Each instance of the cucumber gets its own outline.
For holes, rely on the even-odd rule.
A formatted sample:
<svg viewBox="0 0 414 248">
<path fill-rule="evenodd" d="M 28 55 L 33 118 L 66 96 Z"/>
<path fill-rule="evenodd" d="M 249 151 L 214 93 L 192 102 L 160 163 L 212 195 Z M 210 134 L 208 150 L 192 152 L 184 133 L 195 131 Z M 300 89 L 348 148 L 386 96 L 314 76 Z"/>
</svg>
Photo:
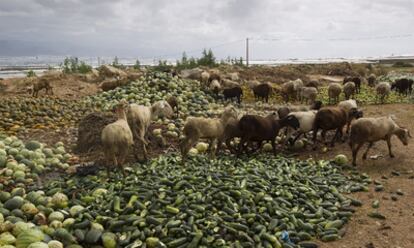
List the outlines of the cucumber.
<svg viewBox="0 0 414 248">
<path fill-rule="evenodd" d="M 179 209 L 169 205 L 165 207 L 166 212 L 167 212 L 171 214 L 177 214 L 181 211 Z"/>
<path fill-rule="evenodd" d="M 386 218 L 385 216 L 377 212 L 372 212 L 368 213 L 368 215 L 369 217 L 378 219 L 385 220 Z"/>
<path fill-rule="evenodd" d="M 321 240 L 325 242 L 328 242 L 338 240 L 340 238 L 338 234 L 328 234 L 330 235 L 326 235 L 322 236 Z"/>
<path fill-rule="evenodd" d="M 101 237 L 102 233 L 102 231 L 100 230 L 91 228 L 86 234 L 85 237 L 85 242 L 89 244 L 96 244 Z"/>
<path fill-rule="evenodd" d="M 121 200 L 119 196 L 115 196 L 113 202 L 113 210 L 117 213 L 121 213 L 122 211 L 121 206 L 120 208 L 120 204 Z"/>
<path fill-rule="evenodd" d="M 325 229 L 335 228 L 338 229 L 344 224 L 342 221 L 343 220 L 334 220 L 336 221 L 332 221 L 328 222 L 325 226 Z"/>
<path fill-rule="evenodd" d="M 180 246 L 186 243 L 187 241 L 187 237 L 181 237 L 183 238 L 179 238 L 172 241 L 168 243 L 167 242 L 167 247 L 175 248 Z"/>
</svg>

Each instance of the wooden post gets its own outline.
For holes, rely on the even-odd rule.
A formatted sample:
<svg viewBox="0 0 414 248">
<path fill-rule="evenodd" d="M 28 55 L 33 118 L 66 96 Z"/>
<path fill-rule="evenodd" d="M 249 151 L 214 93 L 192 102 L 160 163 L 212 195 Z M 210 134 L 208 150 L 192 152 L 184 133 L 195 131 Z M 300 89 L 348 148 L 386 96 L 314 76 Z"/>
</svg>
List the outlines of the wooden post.
<svg viewBox="0 0 414 248">
<path fill-rule="evenodd" d="M 249 64 L 249 38 L 246 38 L 246 65 L 248 68 Z"/>
</svg>

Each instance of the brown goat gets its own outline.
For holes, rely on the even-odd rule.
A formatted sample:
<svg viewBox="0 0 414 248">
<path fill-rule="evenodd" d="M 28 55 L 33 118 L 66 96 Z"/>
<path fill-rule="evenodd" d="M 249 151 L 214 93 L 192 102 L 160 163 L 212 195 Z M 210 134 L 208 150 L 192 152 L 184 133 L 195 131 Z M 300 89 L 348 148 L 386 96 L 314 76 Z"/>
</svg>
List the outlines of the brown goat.
<svg viewBox="0 0 414 248">
<path fill-rule="evenodd" d="M 290 81 L 282 84 L 280 92 L 283 98 L 286 103 L 289 102 L 289 98 L 292 97 L 293 97 L 293 100 L 296 97 L 294 85 L 293 81 Z"/>
<path fill-rule="evenodd" d="M 37 97 L 40 90 L 45 89 L 46 93 L 46 94 L 53 95 L 53 89 L 48 80 L 43 78 L 40 78 L 39 81 L 35 82 L 33 85 L 33 92 L 32 96 L 35 97 Z"/>
<path fill-rule="evenodd" d="M 220 74 L 219 74 L 215 72 L 210 72 L 209 83 L 210 83 L 214 80 L 216 80 L 220 83 L 222 79 L 221 78 Z"/>
<path fill-rule="evenodd" d="M 270 85 L 266 83 L 263 83 L 258 85 L 253 88 L 253 92 L 255 97 L 255 99 L 264 99 L 268 104 L 269 95 L 271 94 L 272 90 L 271 86 Z"/>
<path fill-rule="evenodd" d="M 368 86 L 373 87 L 375 87 L 376 83 L 376 76 L 373 74 L 372 74 L 367 78 Z"/>
<path fill-rule="evenodd" d="M 221 148 L 223 142 L 225 143 L 227 148 L 233 153 L 237 153 L 238 151 L 237 147 L 236 145 L 232 146 L 230 142 L 236 138 L 241 138 L 243 133 L 241 131 L 238 126 L 239 120 L 237 119 L 231 119 L 227 124 L 224 130 L 222 137 L 219 138 L 218 147 L 217 145 L 217 150 L 218 152 Z M 261 148 L 261 142 L 256 142 L 258 143 L 256 148 L 252 148 L 252 151 L 255 151 Z M 249 141 L 247 146 L 252 146 L 251 141 L 250 143 Z"/>
<path fill-rule="evenodd" d="M 171 96 L 166 100 L 171 107 L 176 113 L 177 118 L 179 115 L 179 107 L 178 102 L 176 98 L 177 97 Z"/>
<path fill-rule="evenodd" d="M 272 146 L 274 155 L 276 152 L 276 145 L 275 140 L 282 126 L 280 121 L 277 117 L 276 113 L 263 117 L 255 115 L 244 115 L 240 120 L 238 124 L 239 131 L 241 132 L 241 140 L 239 144 L 239 154 L 243 152 L 247 148 L 244 146 L 246 142 L 252 142 L 254 141 L 259 142 L 259 148 L 263 141 L 271 141 Z"/>
<path fill-rule="evenodd" d="M 232 88 L 226 89 L 223 90 L 224 99 L 226 100 L 228 99 L 237 98 L 238 103 L 240 104 L 241 102 L 241 96 L 243 96 L 243 92 L 241 87 L 237 86 Z"/>
<path fill-rule="evenodd" d="M 361 78 L 359 77 L 346 77 L 343 79 L 343 83 L 344 85 L 348 82 L 354 82 L 355 86 L 355 93 L 360 93 L 361 89 Z"/>
<path fill-rule="evenodd" d="M 362 117 L 362 111 L 358 111 L 356 108 L 352 108 L 348 113 L 345 109 L 338 107 L 322 107 L 317 113 L 315 117 L 313 132 L 313 141 L 316 149 L 316 140 L 319 129 L 322 129 L 322 138 L 325 143 L 325 135 L 327 131 L 336 129 L 336 132 L 332 140 L 330 145 L 333 147 L 337 138 L 339 137 L 342 138 L 343 136 L 343 128 L 345 125 L 349 125 L 353 118 L 357 118 Z"/>
</svg>

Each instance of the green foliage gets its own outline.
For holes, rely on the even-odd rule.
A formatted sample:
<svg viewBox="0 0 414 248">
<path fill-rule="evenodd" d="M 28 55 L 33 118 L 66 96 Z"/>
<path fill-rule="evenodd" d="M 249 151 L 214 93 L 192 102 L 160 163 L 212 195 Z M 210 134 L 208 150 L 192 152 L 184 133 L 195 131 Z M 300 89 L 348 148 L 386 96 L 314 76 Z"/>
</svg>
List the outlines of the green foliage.
<svg viewBox="0 0 414 248">
<path fill-rule="evenodd" d="M 394 67 L 413 67 L 413 64 L 412 64 L 408 62 L 402 61 L 398 61 L 394 63 L 393 66 Z"/>
<path fill-rule="evenodd" d="M 238 66 L 242 66 L 246 65 L 244 63 L 243 57 L 237 58 L 231 58 L 230 56 L 225 59 L 226 60 L 221 60 L 220 63 L 223 64 L 229 64 Z"/>
<path fill-rule="evenodd" d="M 163 72 L 169 72 L 171 70 L 172 66 L 173 65 L 169 65 L 166 60 L 159 60 L 158 65 L 154 66 L 153 70 Z"/>
<path fill-rule="evenodd" d="M 133 67 L 134 69 L 139 70 L 141 66 L 140 62 L 137 58 L 136 62 Z"/>
<path fill-rule="evenodd" d="M 65 74 L 78 73 L 82 73 L 82 74 L 90 72 L 92 69 L 92 67 L 84 62 L 85 61 L 78 61 L 80 60 L 76 57 L 66 57 L 64 61 L 61 65 L 62 69 Z"/>
<path fill-rule="evenodd" d="M 116 55 L 112 63 L 112 66 L 119 69 L 125 69 L 125 66 L 123 64 L 119 63 L 119 60 L 117 56 Z"/>
<path fill-rule="evenodd" d="M 204 49 L 200 58 L 193 58 L 195 57 L 188 58 L 187 54 L 184 52 L 181 59 L 176 62 L 177 69 L 181 70 L 182 69 L 189 69 L 194 68 L 199 66 L 214 67 L 218 66 L 218 64 L 214 55 L 211 49 L 208 50 Z"/>
<path fill-rule="evenodd" d="M 36 77 L 36 73 L 32 70 L 29 70 L 26 74 L 27 77 Z"/>
<path fill-rule="evenodd" d="M 204 66 L 213 67 L 217 65 L 216 63 L 216 59 L 211 49 L 208 50 L 208 52 L 205 48 L 202 53 L 202 57 L 197 61 L 198 65 Z"/>
<path fill-rule="evenodd" d="M 79 66 L 78 67 L 78 72 L 84 74 L 85 74 L 91 71 L 92 69 L 92 67 L 84 62 L 82 61 L 81 61 Z"/>
</svg>

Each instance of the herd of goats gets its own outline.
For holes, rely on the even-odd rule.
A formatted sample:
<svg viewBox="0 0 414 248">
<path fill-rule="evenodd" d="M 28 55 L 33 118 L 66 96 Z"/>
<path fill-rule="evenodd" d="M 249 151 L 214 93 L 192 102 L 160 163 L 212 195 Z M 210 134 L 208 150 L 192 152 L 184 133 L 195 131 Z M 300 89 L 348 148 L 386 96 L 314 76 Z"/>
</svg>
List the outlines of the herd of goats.
<svg viewBox="0 0 414 248">
<path fill-rule="evenodd" d="M 210 155 L 214 156 L 221 148 L 224 143 L 230 151 L 238 155 L 259 150 L 264 142 L 270 142 L 276 155 L 276 139 L 282 129 L 288 137 L 288 130 L 296 130 L 295 136 L 285 140 L 293 145 L 300 136 L 312 132 L 314 149 L 316 149 L 318 131 L 322 129 L 321 136 L 324 143 L 326 132 L 332 130 L 336 131 L 330 143 L 332 147 L 340 139 L 344 142 L 348 137 L 353 156 L 352 163 L 356 167 L 356 158 L 359 150 L 365 143 L 369 143 L 362 158 L 366 159 L 369 150 L 375 142 L 382 140 L 387 142 L 390 157 L 394 157 L 391 147 L 391 138 L 394 134 L 406 146 L 411 136 L 409 130 L 397 125 L 393 116 L 375 118 L 363 117 L 363 112 L 359 109 L 355 100 L 350 98 L 361 91 L 361 79 L 357 77 L 346 77 L 343 86 L 337 83 L 331 83 L 328 87 L 329 97 L 336 101 L 336 105 L 322 106 L 321 102 L 316 100 L 317 84 L 311 81 L 306 86 L 299 80 L 291 81 L 282 85 L 281 90 L 287 101 L 291 95 L 311 102 L 309 106 L 297 106 L 287 105 L 281 106 L 274 112 L 267 116 L 263 116 L 247 114 L 241 116 L 233 105 L 228 105 L 224 110 L 219 118 L 187 117 L 183 128 L 179 146 L 184 164 L 190 149 L 201 139 L 209 140 Z M 101 139 L 106 160 L 122 170 L 130 148 L 135 147 L 134 140 L 141 145 L 145 160 L 147 157 L 146 147 L 149 141 L 147 132 L 151 121 L 161 116 L 173 115 L 174 108 L 178 111 L 178 103 L 176 97 L 171 98 L 154 103 L 151 107 L 139 105 L 134 103 L 130 104 L 125 100 L 121 100 L 114 108 L 117 117 L 116 121 L 105 126 L 101 134 Z M 403 94 L 411 94 L 413 81 L 408 79 L 398 80 L 391 85 L 385 82 L 375 83 L 375 78 L 370 77 L 366 80 L 370 86 L 375 87 L 382 100 L 393 89 Z M 268 83 L 254 83 L 250 86 L 256 98 L 262 98 L 267 101 L 272 89 Z M 225 99 L 236 98 L 240 103 L 243 90 L 239 85 L 219 90 Z M 218 88 L 222 86 L 216 78 L 207 81 L 206 88 L 211 89 L 218 93 Z M 343 91 L 347 100 L 338 103 L 339 94 Z M 346 125 L 346 135 L 343 134 L 343 130 Z M 108 166 L 107 169 L 109 173 L 112 166 Z M 238 138 L 240 142 L 231 142 Z"/>
</svg>

